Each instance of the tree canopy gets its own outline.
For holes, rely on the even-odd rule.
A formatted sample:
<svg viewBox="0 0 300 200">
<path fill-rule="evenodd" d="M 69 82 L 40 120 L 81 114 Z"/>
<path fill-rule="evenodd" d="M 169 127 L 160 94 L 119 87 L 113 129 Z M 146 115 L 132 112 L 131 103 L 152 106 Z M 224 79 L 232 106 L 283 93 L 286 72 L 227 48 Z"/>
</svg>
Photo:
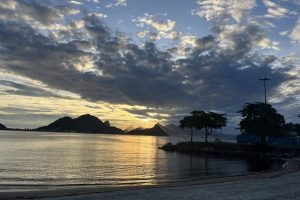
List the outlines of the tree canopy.
<svg viewBox="0 0 300 200">
<path fill-rule="evenodd" d="M 179 125 L 182 129 L 185 128 L 189 128 L 191 131 L 191 142 L 193 142 L 193 128 L 197 127 L 196 126 L 196 120 L 194 116 L 186 116 L 181 120 L 180 121 L 180 125 Z"/>
<path fill-rule="evenodd" d="M 276 109 L 274 108 L 269 104 L 262 103 L 258 102 L 254 103 L 249 103 L 245 104 L 242 110 L 238 111 L 242 116 L 242 118 L 239 124 L 239 128 L 242 134 L 248 134 L 257 135 L 262 137 L 262 142 L 266 144 L 266 137 L 269 136 L 278 136 L 282 135 L 285 122 L 284 116 L 278 113 Z"/>
<path fill-rule="evenodd" d="M 194 116 L 186 116 L 181 120 L 180 121 L 180 127 L 183 128 L 194 128 L 196 125 L 196 121 Z"/>
<path fill-rule="evenodd" d="M 193 111 L 191 116 L 187 116 L 183 118 L 184 119 L 180 121 L 180 127 L 183 128 L 190 128 L 191 130 L 191 142 L 193 134 L 192 129 L 195 128 L 199 130 L 205 129 L 205 142 L 207 142 L 207 138 L 209 134 L 211 134 L 213 129 L 219 129 L 225 126 L 226 126 L 227 120 L 225 117 L 225 114 L 221 114 L 213 112 L 199 111 Z"/>
<path fill-rule="evenodd" d="M 203 129 L 205 130 L 205 142 L 207 142 L 207 138 L 209 134 L 211 134 L 213 129 L 219 129 L 227 125 L 227 120 L 225 116 L 225 114 L 221 114 L 213 112 L 197 111 L 193 111 L 192 113 L 193 115 L 196 119 L 196 128 L 200 130 Z"/>
</svg>

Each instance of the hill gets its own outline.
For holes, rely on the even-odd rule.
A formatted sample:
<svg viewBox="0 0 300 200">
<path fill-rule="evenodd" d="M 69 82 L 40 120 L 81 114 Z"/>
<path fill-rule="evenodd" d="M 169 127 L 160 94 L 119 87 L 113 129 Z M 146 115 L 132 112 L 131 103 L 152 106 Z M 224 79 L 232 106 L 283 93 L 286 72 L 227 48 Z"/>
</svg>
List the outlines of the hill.
<svg viewBox="0 0 300 200">
<path fill-rule="evenodd" d="M 158 136 L 168 136 L 168 134 L 162 129 L 160 124 L 155 124 L 154 127 L 150 128 L 142 129 L 144 128 L 137 128 L 128 132 L 127 133 L 127 134 L 134 135 L 141 135 Z"/>
<path fill-rule="evenodd" d="M 108 121 L 104 122 L 101 121 L 101 120 L 94 116 L 88 114 L 80 116 L 77 118 L 73 119 L 70 117 L 65 117 L 61 118 L 46 126 L 40 127 L 34 130 L 38 131 L 57 132 L 72 132 L 91 133 L 96 133 L 117 134 L 124 134 L 124 131 L 118 128 L 111 126 L 110 125 Z"/>
<path fill-rule="evenodd" d="M 0 122 L 0 130 L 7 130 L 8 128 L 2 124 Z"/>
</svg>

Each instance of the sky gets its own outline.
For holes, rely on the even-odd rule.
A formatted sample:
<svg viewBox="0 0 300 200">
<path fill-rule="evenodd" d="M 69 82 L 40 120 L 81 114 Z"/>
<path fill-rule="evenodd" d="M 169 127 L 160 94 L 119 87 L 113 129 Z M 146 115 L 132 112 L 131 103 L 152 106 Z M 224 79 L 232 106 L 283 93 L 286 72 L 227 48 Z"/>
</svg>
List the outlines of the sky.
<svg viewBox="0 0 300 200">
<path fill-rule="evenodd" d="M 151 127 L 156 123 L 167 124 L 172 123 L 177 124 L 180 119 L 194 110 L 202 110 L 226 113 L 228 118 L 228 131 L 234 131 L 240 118 L 237 112 L 247 103 L 264 101 L 263 85 L 259 78 L 267 77 L 271 79 L 267 84 L 268 101 L 285 117 L 287 122 L 298 122 L 300 91 L 300 0 L 294 0 L 171 0 L 53 0 L 0 0 L 0 122 L 9 127 L 26 128 L 35 128 L 49 123 L 60 117 L 67 116 L 75 117 L 88 113 L 96 116 L 102 120 L 109 120 L 111 124 L 124 129 L 130 127 Z"/>
</svg>

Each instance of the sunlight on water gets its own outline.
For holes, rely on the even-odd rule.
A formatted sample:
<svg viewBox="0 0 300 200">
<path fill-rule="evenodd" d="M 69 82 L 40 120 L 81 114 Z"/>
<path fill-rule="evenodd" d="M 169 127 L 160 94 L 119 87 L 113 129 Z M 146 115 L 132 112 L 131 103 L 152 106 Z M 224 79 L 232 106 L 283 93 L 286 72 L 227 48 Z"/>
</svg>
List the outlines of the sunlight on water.
<svg viewBox="0 0 300 200">
<path fill-rule="evenodd" d="M 269 166 L 257 166 L 252 162 L 248 160 L 194 156 L 176 153 L 167 153 L 157 148 L 172 139 L 164 137 L 138 136 L 104 135 L 65 133 L 45 133 L 23 132 L 0 132 L 0 133 L 0 185 L 60 185 L 101 184 L 105 185 L 118 184 L 155 184 L 163 182 L 183 180 L 200 179 L 209 176 L 224 176 L 247 173 L 250 171 L 257 171 L 273 167 L 278 167 L 276 163 Z"/>
</svg>

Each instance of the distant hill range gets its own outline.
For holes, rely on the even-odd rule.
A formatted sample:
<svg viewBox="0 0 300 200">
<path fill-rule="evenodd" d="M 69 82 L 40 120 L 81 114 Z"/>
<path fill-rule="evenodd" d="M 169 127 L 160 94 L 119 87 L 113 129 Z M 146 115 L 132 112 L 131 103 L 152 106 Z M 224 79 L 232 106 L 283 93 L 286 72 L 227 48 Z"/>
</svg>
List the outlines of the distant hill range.
<svg viewBox="0 0 300 200">
<path fill-rule="evenodd" d="M 2 124 L 0 122 L 0 130 L 8 130 L 8 128 Z"/>
<path fill-rule="evenodd" d="M 137 128 L 127 132 L 127 134 L 132 135 L 141 135 L 158 136 L 168 136 L 168 134 L 163 130 L 162 125 L 158 124 L 155 124 L 154 127 L 150 128 Z"/>
<path fill-rule="evenodd" d="M 168 134 L 162 129 L 162 125 L 158 124 L 154 125 L 154 127 L 150 128 L 137 128 L 126 132 L 118 128 L 111 126 L 108 121 L 103 122 L 96 117 L 88 114 L 81 116 L 77 118 L 72 119 L 71 117 L 65 117 L 61 118 L 46 126 L 41 127 L 32 130 L 36 131 L 57 132 L 72 132 L 91 133 L 95 133 L 116 134 L 139 135 L 160 136 L 168 136 Z"/>
<path fill-rule="evenodd" d="M 158 123 L 151 128 L 144 128 L 140 127 L 136 128 L 130 127 L 124 130 L 118 128 L 110 125 L 109 121 L 102 122 L 99 118 L 88 114 L 85 114 L 76 118 L 72 118 L 67 116 L 59 119 L 53 122 L 46 126 L 44 126 L 34 129 L 18 129 L 8 128 L 2 124 L 0 124 L 0 130 L 13 130 L 20 131 L 24 130 L 29 131 L 34 131 L 57 132 L 71 132 L 84 133 L 107 134 L 113 134 L 136 135 L 159 136 L 166 136 L 181 137 L 190 136 L 190 129 L 183 129 L 173 124 L 166 125 L 162 125 Z M 214 130 L 210 137 L 216 138 L 227 139 L 233 139 L 235 136 L 220 133 L 220 130 Z M 194 130 L 194 135 L 202 137 L 204 136 L 204 131 Z"/>
<path fill-rule="evenodd" d="M 33 130 L 37 131 L 58 132 L 72 132 L 91 133 L 96 133 L 117 134 L 122 134 L 126 133 L 122 130 L 118 128 L 109 125 L 111 124 L 107 121 L 103 122 L 101 120 L 94 116 L 87 114 L 81 116 L 77 118 L 72 119 L 71 117 L 65 117 L 61 118 L 46 126 L 40 127 L 36 129 Z"/>
<path fill-rule="evenodd" d="M 190 137 L 191 131 L 187 128 L 183 129 L 173 124 L 166 125 L 162 125 L 158 123 L 153 127 L 151 128 L 141 128 L 141 127 L 128 131 L 127 130 L 127 134 L 132 135 L 142 135 L 161 136 L 182 137 Z M 212 134 L 208 137 L 215 139 L 217 138 L 220 139 L 228 139 L 230 140 L 235 138 L 235 136 L 223 134 L 220 130 L 213 130 Z M 199 131 L 199 130 L 194 129 L 193 132 L 194 132 L 194 136 L 202 137 L 206 136 L 204 130 Z"/>
</svg>

